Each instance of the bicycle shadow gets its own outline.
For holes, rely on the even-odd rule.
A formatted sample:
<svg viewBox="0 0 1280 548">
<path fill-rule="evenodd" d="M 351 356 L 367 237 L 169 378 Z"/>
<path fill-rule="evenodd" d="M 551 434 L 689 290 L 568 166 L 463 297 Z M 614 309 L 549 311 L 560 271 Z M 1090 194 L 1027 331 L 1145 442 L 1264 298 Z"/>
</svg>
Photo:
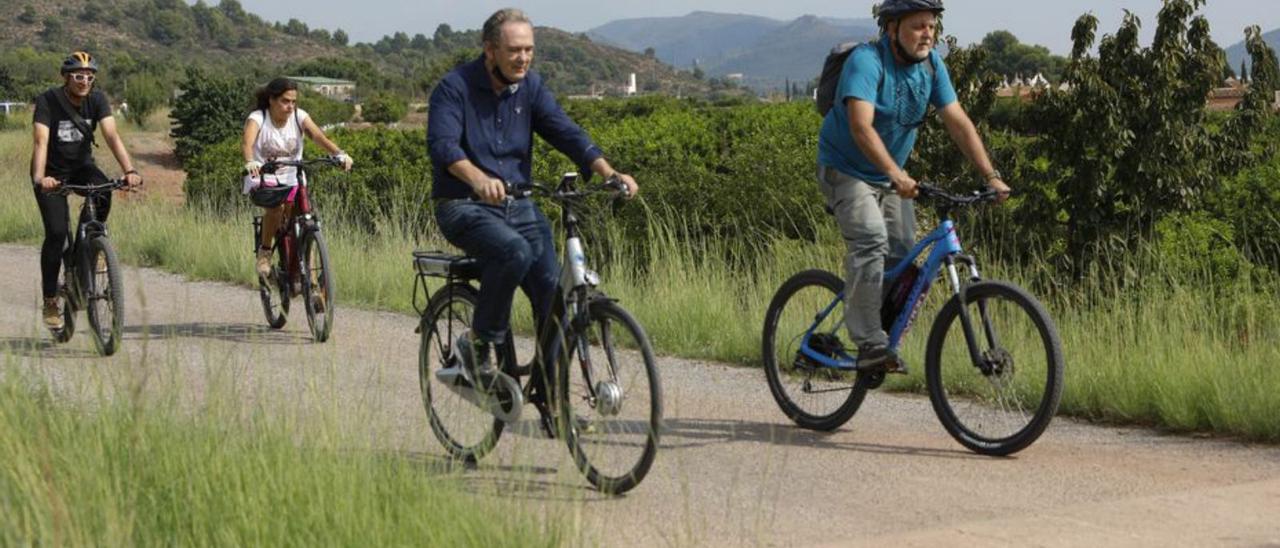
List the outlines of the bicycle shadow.
<svg viewBox="0 0 1280 548">
<path fill-rule="evenodd" d="M 970 460 L 988 460 L 992 458 L 961 450 L 903 446 L 839 440 L 835 439 L 839 432 L 819 432 L 784 424 L 722 419 L 667 419 L 664 424 L 661 448 L 668 450 L 688 449 L 740 442 L 790 446 L 843 451 L 918 457 Z"/>
<path fill-rule="evenodd" d="M 159 324 L 132 326 L 126 326 L 123 331 L 125 340 L 139 340 L 150 339 L 167 340 L 187 338 L 207 339 L 224 342 L 281 345 L 293 345 L 311 342 L 310 334 L 272 329 L 267 325 L 238 323 L 177 323 L 175 324 Z"/>
<path fill-rule="evenodd" d="M 98 357 L 96 350 L 84 348 L 72 343 L 60 344 L 47 337 L 0 337 L 0 354 L 5 354 L 27 358 L 65 359 Z"/>
<path fill-rule="evenodd" d="M 447 456 L 414 451 L 384 454 L 389 458 L 405 459 L 432 476 L 457 481 L 466 492 L 488 494 L 524 500 L 549 501 L 578 501 L 594 498 L 609 499 L 613 498 L 598 492 L 584 482 L 565 482 L 542 478 L 553 477 L 561 472 L 558 468 L 537 465 L 492 463 L 483 460 L 479 463 L 458 461 Z"/>
</svg>

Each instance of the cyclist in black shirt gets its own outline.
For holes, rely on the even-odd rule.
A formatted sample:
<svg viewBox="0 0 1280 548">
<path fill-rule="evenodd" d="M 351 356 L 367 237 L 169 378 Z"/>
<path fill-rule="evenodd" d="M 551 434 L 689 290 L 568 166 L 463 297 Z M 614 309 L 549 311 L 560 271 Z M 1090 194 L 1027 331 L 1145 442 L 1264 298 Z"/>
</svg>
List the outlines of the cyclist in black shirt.
<svg viewBox="0 0 1280 548">
<path fill-rule="evenodd" d="M 46 326 L 55 329 L 62 328 L 62 316 L 56 296 L 58 274 L 69 231 L 69 210 L 66 195 L 48 193 L 65 182 L 76 184 L 99 184 L 108 182 L 106 175 L 95 165 L 92 154 L 95 130 L 101 126 L 104 139 L 125 175 L 126 182 L 132 187 L 142 184 L 142 178 L 134 168 L 131 159 L 117 130 L 108 99 L 103 92 L 92 89 L 98 70 L 96 62 L 88 52 L 76 51 L 66 58 L 60 67 L 64 85 L 50 89 L 36 97 L 33 124 L 34 144 L 31 163 L 31 175 L 34 192 L 42 217 L 45 235 L 41 253 L 42 291 L 44 299 L 43 315 Z M 104 193 L 97 204 L 99 220 L 105 222 L 110 209 L 111 195 Z"/>
</svg>

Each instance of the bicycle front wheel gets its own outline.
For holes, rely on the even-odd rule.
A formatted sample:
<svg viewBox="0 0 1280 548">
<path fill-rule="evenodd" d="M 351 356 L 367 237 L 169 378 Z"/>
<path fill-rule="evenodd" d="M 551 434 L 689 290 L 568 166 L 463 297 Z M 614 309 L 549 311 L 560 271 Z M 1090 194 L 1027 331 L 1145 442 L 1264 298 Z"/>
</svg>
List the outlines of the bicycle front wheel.
<svg viewBox="0 0 1280 548">
<path fill-rule="evenodd" d="M 90 239 L 88 246 L 88 264 L 81 267 L 89 269 L 88 284 L 86 291 L 86 310 L 89 324 L 97 350 L 101 355 L 108 356 L 112 355 L 119 349 L 124 323 L 124 299 L 122 273 L 116 254 L 108 239 L 104 235 Z"/>
<path fill-rule="evenodd" d="M 75 291 L 73 278 L 75 275 L 70 265 L 65 265 L 60 271 L 57 297 L 60 301 L 63 324 L 61 328 L 51 329 L 51 333 L 56 343 L 66 343 L 73 337 L 75 330 L 75 315 L 76 309 L 71 292 Z"/>
<path fill-rule="evenodd" d="M 558 360 L 557 389 L 560 429 L 578 466 L 590 483 L 602 492 L 616 494 L 627 492 L 639 484 L 652 466 L 659 441 L 662 412 L 661 386 L 650 341 L 639 323 L 625 310 L 613 301 L 599 299 L 588 303 L 587 318 L 566 330 Z"/>
<path fill-rule="evenodd" d="M 926 383 L 934 410 L 947 432 L 968 449 L 981 454 L 1000 456 L 1012 454 L 1032 444 L 1045 430 L 1056 412 L 1061 396 L 1064 366 L 1060 340 L 1055 325 L 1041 304 L 1024 290 L 1008 282 L 984 281 L 970 285 L 964 293 L 964 304 L 956 295 L 941 309 L 931 331 L 926 352 Z M 963 311 L 973 328 L 973 349 L 966 339 L 960 315 Z"/>
<path fill-rule="evenodd" d="M 259 277 L 259 287 L 260 297 L 265 317 L 270 328 L 275 329 L 282 329 L 287 321 L 287 317 L 290 305 L 288 274 L 288 261 L 283 245 L 277 245 L 277 251 L 278 259 L 269 276 L 265 278 Z"/>
<path fill-rule="evenodd" d="M 477 300 L 476 292 L 468 285 L 457 284 L 440 289 L 430 300 L 420 325 L 419 373 L 421 393 L 432 431 L 452 458 L 474 463 L 487 454 L 496 444 L 505 425 L 486 410 L 469 401 L 446 384 L 447 378 L 437 374 L 443 369 L 459 367 L 452 349 L 458 336 L 469 329 Z"/>
<path fill-rule="evenodd" d="M 838 370 L 818 363 L 801 352 L 802 337 L 812 328 L 814 334 L 812 347 L 821 347 L 825 353 L 836 355 L 836 350 L 846 350 L 840 336 L 844 333 L 844 303 L 835 301 L 843 288 L 843 282 L 834 274 L 820 270 L 810 270 L 796 274 L 780 287 L 767 310 L 762 339 L 762 354 L 765 373 L 773 397 L 785 415 L 802 428 L 820 431 L 831 431 L 845 424 L 858 410 L 872 381 L 870 375 Z M 824 317 L 819 315 L 834 303 L 835 308 Z"/>
<path fill-rule="evenodd" d="M 335 295 L 333 277 L 328 253 L 324 238 L 319 232 L 312 231 L 303 239 L 302 248 L 303 293 L 305 313 L 315 342 L 325 342 L 331 334 L 334 312 Z"/>
</svg>

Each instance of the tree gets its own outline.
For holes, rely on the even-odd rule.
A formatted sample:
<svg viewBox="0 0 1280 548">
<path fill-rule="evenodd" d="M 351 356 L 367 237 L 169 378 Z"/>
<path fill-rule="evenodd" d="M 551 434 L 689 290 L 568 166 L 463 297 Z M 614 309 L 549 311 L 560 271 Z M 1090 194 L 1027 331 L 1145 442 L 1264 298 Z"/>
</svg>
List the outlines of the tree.
<svg viewBox="0 0 1280 548">
<path fill-rule="evenodd" d="M 64 37 L 64 26 L 61 19 L 55 16 L 50 16 L 44 19 L 44 26 L 39 35 L 45 40 L 51 42 L 61 42 Z"/>
<path fill-rule="evenodd" d="M 1099 20 L 1091 14 L 1080 17 L 1073 30 L 1074 48 L 1064 74 L 1069 91 L 1050 90 L 1031 106 L 1029 114 L 1043 132 L 1036 150 L 1048 160 L 1047 176 L 1052 183 L 1036 199 L 1042 212 L 1040 223 L 1060 221 L 1070 271 L 1078 277 L 1108 242 L 1126 242 L 1130 233 L 1146 234 L 1166 215 L 1200 206 L 1208 190 L 1257 160 L 1252 150 L 1269 112 L 1268 102 L 1278 80 L 1270 74 L 1255 75 L 1255 83 L 1241 108 L 1219 129 L 1207 122 L 1205 97 L 1217 83 L 1225 61 L 1221 50 L 1210 38 L 1208 21 L 1195 13 L 1206 0 L 1164 0 L 1152 45 L 1142 49 L 1138 43 L 1141 22 L 1129 12 L 1117 32 L 1101 39 L 1096 59 L 1092 53 Z M 1274 68 L 1274 54 L 1257 35 L 1250 34 L 1250 53 L 1256 61 Z"/>
<path fill-rule="evenodd" d="M 304 37 L 308 35 L 309 29 L 306 24 L 295 18 L 290 18 L 283 28 L 285 33 L 294 36 Z"/>
<path fill-rule="evenodd" d="M 431 40 L 421 33 L 419 33 L 414 35 L 409 44 L 409 47 L 415 50 L 421 51 L 425 51 L 430 48 L 432 43 Z"/>
<path fill-rule="evenodd" d="M 349 36 L 344 30 L 340 29 L 336 29 L 333 33 L 332 38 L 333 42 L 340 46 L 344 46 L 348 45 L 349 41 Z"/>
<path fill-rule="evenodd" d="M 242 128 L 252 86 L 249 82 L 238 78 L 213 76 L 195 67 L 187 67 L 185 79 L 179 86 L 179 97 L 175 99 L 170 117 L 173 123 L 170 134 L 175 140 L 176 155 L 184 162 L 194 157 L 206 147 L 238 135 Z"/>
<path fill-rule="evenodd" d="M 454 32 L 450 25 L 443 23 L 438 26 L 433 35 L 433 40 L 437 47 L 441 47 L 454 36 Z"/>
<path fill-rule="evenodd" d="M 248 21 L 248 16 L 241 5 L 238 0 L 223 0 L 218 4 L 218 9 L 223 13 L 226 18 L 235 23 L 242 24 Z"/>
<path fill-rule="evenodd" d="M 149 18 L 147 26 L 149 37 L 161 44 L 169 46 L 188 41 L 196 34 L 196 27 L 193 21 L 184 14 L 177 11 L 165 9 L 153 12 Z"/>
<path fill-rule="evenodd" d="M 129 78 L 125 99 L 128 105 L 128 119 L 139 127 L 144 127 L 148 117 L 167 102 L 168 94 L 167 88 L 153 75 L 145 74 Z"/>
<path fill-rule="evenodd" d="M 1020 43 L 1017 37 L 1007 31 L 1002 30 L 989 33 L 980 44 L 986 50 L 988 58 L 987 65 L 990 70 L 1005 77 L 1013 77 L 1018 76 L 1031 77 L 1037 74 L 1042 74 L 1051 81 L 1058 81 L 1066 64 L 1066 58 L 1054 55 L 1045 47 Z"/>
<path fill-rule="evenodd" d="M 38 15 L 33 6 L 27 4 L 20 13 L 18 17 L 18 20 L 26 24 L 35 24 L 39 20 Z"/>
<path fill-rule="evenodd" d="M 0 66 L 0 98 L 4 98 L 6 99 L 14 97 L 16 95 L 17 91 L 15 84 L 7 68 Z"/>
<path fill-rule="evenodd" d="M 643 53 L 645 57 L 653 60 L 656 56 L 656 52 L 655 48 L 651 47 L 646 47 Z"/>
<path fill-rule="evenodd" d="M 390 94 L 380 93 L 370 97 L 362 104 L 361 117 L 367 122 L 388 124 L 398 122 L 407 114 L 407 102 L 401 98 Z"/>
</svg>

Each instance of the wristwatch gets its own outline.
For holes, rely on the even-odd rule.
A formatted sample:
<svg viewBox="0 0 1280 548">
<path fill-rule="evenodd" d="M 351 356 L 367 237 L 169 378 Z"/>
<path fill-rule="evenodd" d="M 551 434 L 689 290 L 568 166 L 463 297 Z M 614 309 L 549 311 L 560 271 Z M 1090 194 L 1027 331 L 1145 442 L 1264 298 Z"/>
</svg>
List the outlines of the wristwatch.
<svg viewBox="0 0 1280 548">
<path fill-rule="evenodd" d="M 1002 174 L 999 170 L 994 169 L 986 175 L 985 180 L 988 182 L 994 179 L 998 179 L 1003 180 L 1004 178 Z"/>
</svg>

